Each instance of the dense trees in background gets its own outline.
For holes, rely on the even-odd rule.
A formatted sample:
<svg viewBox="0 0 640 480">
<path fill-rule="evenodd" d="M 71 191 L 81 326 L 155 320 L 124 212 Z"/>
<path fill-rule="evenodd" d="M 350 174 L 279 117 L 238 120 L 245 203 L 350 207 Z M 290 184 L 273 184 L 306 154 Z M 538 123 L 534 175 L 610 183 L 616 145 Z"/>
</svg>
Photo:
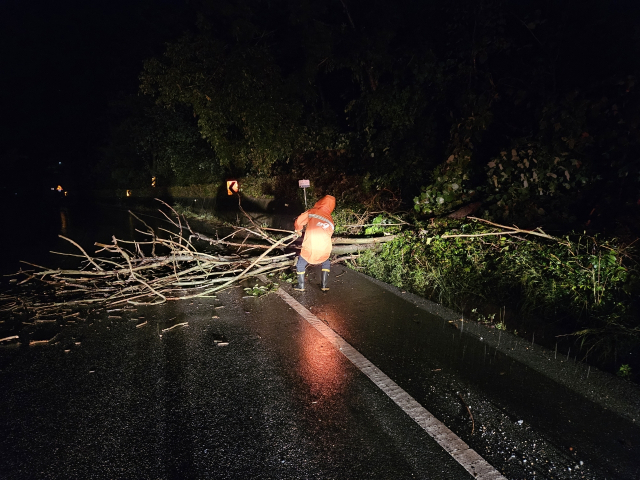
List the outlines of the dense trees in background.
<svg viewBox="0 0 640 480">
<path fill-rule="evenodd" d="M 147 97 L 123 97 L 111 104 L 112 115 L 120 120 L 110 131 L 110 141 L 102 151 L 103 160 L 95 169 L 105 178 L 109 178 L 114 186 L 121 188 L 137 188 L 150 186 L 151 177 L 158 177 L 165 184 L 174 182 L 192 184 L 212 182 L 220 178 L 220 169 L 209 144 L 202 138 L 192 113 L 185 105 L 178 105 L 171 110 L 157 106 Z"/>
<path fill-rule="evenodd" d="M 129 154 L 145 157 L 149 169 L 169 168 L 175 182 L 190 183 L 201 171 L 212 177 L 229 173 L 263 175 L 330 158 L 335 170 L 366 179 L 366 186 L 392 188 L 414 202 L 415 210 L 428 215 L 443 214 L 469 202 L 482 201 L 485 214 L 497 218 L 585 220 L 595 206 L 601 213 L 635 207 L 640 198 L 640 113 L 637 81 L 640 40 L 637 6 L 629 2 L 582 1 L 576 2 L 485 0 L 384 1 L 380 0 L 248 1 L 195 0 L 189 4 L 198 12 L 195 28 L 168 44 L 163 55 L 148 59 L 140 76 L 141 92 L 156 103 L 134 108 L 136 114 L 117 129 L 112 154 L 126 131 Z"/>
</svg>

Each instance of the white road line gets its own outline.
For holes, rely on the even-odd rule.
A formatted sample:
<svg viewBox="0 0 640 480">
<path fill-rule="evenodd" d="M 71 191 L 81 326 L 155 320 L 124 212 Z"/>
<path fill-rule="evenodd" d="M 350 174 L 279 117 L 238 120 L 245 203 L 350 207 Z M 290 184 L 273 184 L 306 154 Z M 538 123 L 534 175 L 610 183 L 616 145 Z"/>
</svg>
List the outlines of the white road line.
<svg viewBox="0 0 640 480">
<path fill-rule="evenodd" d="M 343 354 L 361 371 L 366 375 L 446 451 L 473 476 L 479 480 L 508 480 L 499 472 L 421 405 L 340 336 L 296 300 L 279 287 L 277 294 L 328 340 L 331 344 Z"/>
</svg>

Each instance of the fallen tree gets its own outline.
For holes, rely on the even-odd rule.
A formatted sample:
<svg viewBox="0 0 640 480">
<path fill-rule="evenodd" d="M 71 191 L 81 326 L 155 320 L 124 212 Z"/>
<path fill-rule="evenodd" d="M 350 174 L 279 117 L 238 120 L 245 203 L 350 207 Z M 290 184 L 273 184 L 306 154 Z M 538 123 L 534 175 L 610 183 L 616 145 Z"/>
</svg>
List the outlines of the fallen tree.
<svg viewBox="0 0 640 480">
<path fill-rule="evenodd" d="M 55 252 L 51 253 L 80 258 L 79 269 L 53 269 L 24 262 L 32 268 L 17 272 L 13 292 L 0 296 L 0 311 L 41 315 L 55 313 L 62 309 L 79 308 L 98 305 L 110 308 L 124 305 L 153 305 L 171 301 L 210 297 L 220 291 L 251 277 L 286 270 L 293 266 L 299 249 L 298 235 L 293 231 L 262 228 L 255 224 L 249 216 L 252 227 L 232 226 L 230 233 L 223 237 L 206 235 L 193 230 L 185 217 L 180 215 L 170 206 L 162 202 L 172 215 L 160 210 L 173 227 L 173 230 L 154 229 L 132 212 L 128 212 L 144 227 L 135 230 L 146 237 L 145 241 L 123 240 L 113 236 L 111 244 L 95 243 L 97 251 L 91 256 L 76 242 L 64 236 L 59 237 L 75 246 L 79 253 L 74 254 Z M 352 253 L 377 247 L 382 243 L 392 240 L 395 235 L 375 238 L 334 238 L 334 263 L 353 258 Z M 219 253 L 206 253 L 196 247 L 197 242 L 203 242 L 216 247 Z M 352 254 L 344 257 L 338 255 Z"/>
</svg>

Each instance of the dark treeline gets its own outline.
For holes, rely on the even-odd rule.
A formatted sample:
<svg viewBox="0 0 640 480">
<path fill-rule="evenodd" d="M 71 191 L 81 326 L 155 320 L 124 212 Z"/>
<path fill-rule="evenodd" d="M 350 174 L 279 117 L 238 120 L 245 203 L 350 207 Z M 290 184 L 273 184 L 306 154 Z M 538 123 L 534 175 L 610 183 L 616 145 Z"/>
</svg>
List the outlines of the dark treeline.
<svg viewBox="0 0 640 480">
<path fill-rule="evenodd" d="M 122 186 L 145 182 L 152 174 L 174 183 L 213 181 L 227 175 L 267 175 L 298 169 L 320 178 L 328 172 L 359 178 L 362 189 L 388 188 L 399 193 L 421 213 L 435 216 L 479 200 L 486 214 L 494 218 L 562 222 L 582 225 L 637 209 L 640 198 L 639 100 L 637 82 L 639 52 L 638 7 L 631 2 L 573 1 L 383 1 L 334 0 L 314 1 L 233 1 L 196 0 L 189 4 L 198 12 L 196 24 L 185 34 L 167 44 L 164 54 L 146 60 L 140 79 L 142 96 L 123 98 L 116 107 L 126 118 L 114 131 L 113 141 L 105 153 L 105 164 Z"/>
</svg>

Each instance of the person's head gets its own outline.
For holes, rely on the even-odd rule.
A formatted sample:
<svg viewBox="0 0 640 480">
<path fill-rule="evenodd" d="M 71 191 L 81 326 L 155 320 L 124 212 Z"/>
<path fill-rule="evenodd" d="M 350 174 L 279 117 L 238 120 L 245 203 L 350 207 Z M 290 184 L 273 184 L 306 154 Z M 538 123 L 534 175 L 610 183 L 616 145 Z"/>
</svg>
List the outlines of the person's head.
<svg viewBox="0 0 640 480">
<path fill-rule="evenodd" d="M 335 197 L 330 195 L 326 195 L 316 202 L 313 208 L 323 210 L 327 214 L 331 214 L 335 207 L 336 202 Z"/>
</svg>

